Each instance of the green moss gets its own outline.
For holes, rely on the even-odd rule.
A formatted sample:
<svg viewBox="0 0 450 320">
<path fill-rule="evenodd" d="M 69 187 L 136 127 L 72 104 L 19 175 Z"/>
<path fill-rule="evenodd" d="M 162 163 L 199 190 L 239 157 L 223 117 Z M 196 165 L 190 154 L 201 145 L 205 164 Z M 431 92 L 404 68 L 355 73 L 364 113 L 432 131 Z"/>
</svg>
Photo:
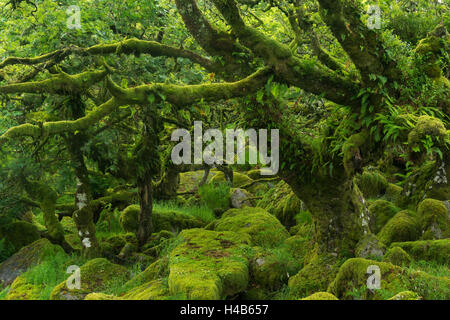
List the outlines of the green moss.
<svg viewBox="0 0 450 320">
<path fill-rule="evenodd" d="M 394 247 L 390 249 L 389 249 L 385 256 L 383 257 L 383 261 L 391 263 L 398 266 L 404 266 L 409 265 L 412 261 L 412 257 L 401 248 L 399 247 Z"/>
<path fill-rule="evenodd" d="M 88 293 L 90 294 L 86 295 L 84 300 L 120 300 L 120 298 L 113 295 L 110 295 L 102 293 Z"/>
<path fill-rule="evenodd" d="M 383 174 L 378 171 L 374 170 L 364 170 L 359 179 L 358 186 L 366 198 L 371 198 L 376 197 L 385 193 L 388 183 L 386 179 Z"/>
<path fill-rule="evenodd" d="M 225 231 L 219 232 L 200 229 L 191 229 L 181 231 L 179 238 L 182 242 L 170 253 L 169 267 L 170 271 L 168 281 L 170 293 L 174 295 L 182 295 L 189 299 L 221 299 L 244 291 L 248 284 L 248 261 L 245 254 L 245 249 L 250 241 L 248 234 Z"/>
<path fill-rule="evenodd" d="M 231 209 L 224 213 L 220 220 L 216 220 L 214 229 L 217 231 L 231 231 L 248 234 L 251 238 L 252 244 L 256 246 L 269 247 L 274 247 L 280 244 L 289 237 L 289 233 L 275 217 L 268 212 L 261 208 L 244 207 L 240 209 Z"/>
<path fill-rule="evenodd" d="M 419 204 L 418 209 L 418 213 L 422 231 L 424 232 L 423 239 L 428 240 L 444 238 L 450 237 L 450 219 L 447 213 L 447 208 L 442 201 L 431 199 L 425 199 Z M 427 238 L 424 237 L 428 234 Z"/>
<path fill-rule="evenodd" d="M 250 268 L 251 282 L 255 285 L 270 291 L 279 290 L 283 285 L 287 284 L 287 281 L 290 275 L 295 275 L 302 267 L 302 262 L 295 258 L 294 256 L 287 246 L 283 246 L 275 249 L 266 249 L 258 247 L 252 248 L 256 251 L 250 262 Z"/>
<path fill-rule="evenodd" d="M 122 296 L 121 295 L 121 300 L 160 300 L 167 299 L 169 295 L 169 291 L 167 285 L 164 284 L 162 280 L 153 280 L 131 290 Z"/>
<path fill-rule="evenodd" d="M 303 209 L 303 204 L 301 200 L 296 196 L 288 184 L 281 180 L 275 187 L 270 189 L 264 194 L 262 199 L 258 202 L 258 206 L 262 207 L 277 217 L 278 220 L 287 226 L 293 226 L 295 223 L 295 219 L 296 215 L 300 213 Z"/>
<path fill-rule="evenodd" d="M 410 241 L 417 240 L 420 236 L 420 230 L 417 222 L 415 216 L 410 212 L 406 210 L 398 212 L 393 218 L 391 218 L 388 222 L 382 229 L 379 233 L 378 237 L 385 245 L 389 245 L 393 242 Z"/>
<path fill-rule="evenodd" d="M 179 186 L 177 192 L 181 193 L 185 192 L 189 192 L 195 189 L 198 185 L 202 179 L 204 174 L 204 170 L 200 170 L 198 171 L 192 171 L 181 173 L 180 174 L 180 179 Z"/>
<path fill-rule="evenodd" d="M 136 233 L 138 229 L 139 225 L 139 220 L 140 206 L 138 205 L 130 205 L 123 210 L 120 216 L 120 220 L 119 221 L 123 229 L 127 232 L 132 232 Z"/>
<path fill-rule="evenodd" d="M 154 262 L 143 271 L 135 276 L 126 283 L 125 282 L 124 288 L 133 288 L 149 282 L 155 280 L 159 279 L 167 275 L 168 275 L 168 258 L 164 257 Z"/>
<path fill-rule="evenodd" d="M 6 297 L 7 300 L 38 300 L 40 296 L 40 287 L 36 285 L 29 284 L 23 274 L 15 279 L 10 288 Z"/>
<path fill-rule="evenodd" d="M 290 278 L 288 282 L 291 297 L 298 298 L 306 297 L 316 292 L 325 291 L 330 283 L 334 278 L 338 270 L 338 266 L 336 262 L 336 258 L 334 256 L 327 254 L 321 254 L 317 253 L 317 247 L 308 262 L 298 273 Z"/>
<path fill-rule="evenodd" d="M 72 233 L 76 234 L 78 233 L 77 228 L 75 223 L 71 217 L 63 217 L 61 221 L 60 222 L 63 228 L 66 233 Z"/>
<path fill-rule="evenodd" d="M 30 223 L 23 221 L 15 221 L 0 230 L 0 238 L 6 238 L 6 242 L 11 244 L 16 251 L 27 245 L 32 243 L 37 240 L 40 239 L 40 235 L 36 226 Z"/>
<path fill-rule="evenodd" d="M 262 175 L 261 177 L 261 170 L 259 169 L 252 169 L 247 172 L 247 176 L 252 179 L 255 180 L 257 180 L 263 177 Z"/>
<path fill-rule="evenodd" d="M 233 171 L 233 187 L 235 188 L 239 188 L 248 184 L 252 182 L 254 180 L 252 179 L 246 175 L 235 171 Z M 210 183 L 218 184 L 221 183 L 226 183 L 226 181 L 224 173 L 220 171 L 221 172 L 218 172 L 211 178 Z"/>
<path fill-rule="evenodd" d="M 372 232 L 376 234 L 380 231 L 391 218 L 395 216 L 396 213 L 400 211 L 400 209 L 390 202 L 385 200 L 377 200 L 369 206 L 369 209 L 371 218 L 370 227 Z"/>
<path fill-rule="evenodd" d="M 156 209 L 152 211 L 153 232 L 159 232 L 163 230 L 175 232 L 182 229 L 191 228 L 202 227 L 206 224 L 202 221 L 186 214 L 175 211 L 169 211 L 163 210 L 159 211 Z M 120 217 L 120 222 L 124 230 L 136 233 L 139 225 L 139 215 L 140 209 L 139 205 L 131 205 L 125 208 Z"/>
<path fill-rule="evenodd" d="M 341 267 L 335 279 L 330 285 L 327 291 L 333 294 L 340 299 L 353 299 L 352 293 L 359 290 L 359 298 L 369 300 L 385 300 L 400 292 L 412 290 L 421 296 L 425 299 L 448 299 L 450 295 L 448 288 L 450 284 L 450 279 L 443 277 L 436 277 L 423 272 L 405 269 L 386 262 L 381 262 L 359 258 L 353 258 L 346 261 Z M 381 280 L 380 289 L 369 290 L 366 285 L 370 275 L 367 271 L 369 266 L 378 266 L 380 270 Z"/>
<path fill-rule="evenodd" d="M 421 298 L 417 293 L 410 291 L 403 291 L 388 299 L 389 300 L 421 300 Z"/>
<path fill-rule="evenodd" d="M 412 131 L 408 135 L 408 145 L 411 151 L 411 154 L 416 153 L 426 153 L 427 150 L 425 149 L 423 141 L 427 139 L 427 136 L 431 137 L 434 143 L 434 147 L 440 147 L 445 148 L 445 143 L 447 136 L 447 131 L 443 123 L 440 119 L 434 117 L 428 116 L 422 116 L 418 118 L 416 125 Z M 418 159 L 418 155 L 412 155 L 413 159 Z"/>
<path fill-rule="evenodd" d="M 450 249 L 450 239 L 442 239 L 440 240 L 417 241 L 405 242 L 396 242 L 391 244 L 391 247 L 399 247 L 406 251 L 414 260 L 418 260 L 433 261 L 445 265 L 449 265 Z"/>
<path fill-rule="evenodd" d="M 368 258 L 372 258 L 372 259 L 384 257 L 383 256 L 386 249 L 385 245 L 379 241 L 377 237 L 373 234 L 369 233 L 362 238 L 358 243 L 356 247 L 355 252 L 357 257 Z"/>
<path fill-rule="evenodd" d="M 348 176 L 352 176 L 355 172 L 354 162 L 356 158 L 360 157 L 360 148 L 362 148 L 368 138 L 367 132 L 364 131 L 357 134 L 352 135 L 344 144 L 342 148 L 343 156 L 343 161 L 345 170 Z"/>
<path fill-rule="evenodd" d="M 89 261 L 80 268 L 81 284 L 81 288 L 72 290 L 68 289 L 65 281 L 56 286 L 53 290 L 50 297 L 51 300 L 83 300 L 86 295 L 93 292 L 100 292 L 108 288 L 109 283 L 115 279 L 125 278 L 129 277 L 129 272 L 125 267 L 114 264 L 103 258 L 97 258 Z"/>
<path fill-rule="evenodd" d="M 332 294 L 331 294 L 327 292 L 317 292 L 305 298 L 301 299 L 302 300 L 340 300 Z"/>
<path fill-rule="evenodd" d="M 385 196 L 387 200 L 392 202 L 395 204 L 399 203 L 398 202 L 403 189 L 399 186 L 395 184 L 391 183 L 388 183 L 386 190 Z"/>
</svg>

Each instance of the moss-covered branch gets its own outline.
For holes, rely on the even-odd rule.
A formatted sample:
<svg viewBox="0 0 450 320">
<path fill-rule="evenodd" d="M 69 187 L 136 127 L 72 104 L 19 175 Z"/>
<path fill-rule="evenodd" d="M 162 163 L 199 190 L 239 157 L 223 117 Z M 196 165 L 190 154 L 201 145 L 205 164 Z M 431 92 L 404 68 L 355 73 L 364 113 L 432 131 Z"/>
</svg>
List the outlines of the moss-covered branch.
<svg viewBox="0 0 450 320">
<path fill-rule="evenodd" d="M 10 128 L 4 134 L 0 136 L 0 145 L 8 140 L 23 136 L 28 136 L 36 138 L 43 136 L 47 136 L 67 132 L 75 132 L 84 130 L 96 124 L 100 120 L 114 111 L 117 107 L 121 105 L 116 99 L 112 98 L 100 106 L 91 111 L 84 117 L 74 120 L 47 122 L 41 123 L 43 125 L 25 124 Z"/>
<path fill-rule="evenodd" d="M 299 87 L 307 91 L 318 95 L 325 94 L 325 98 L 340 104 L 344 104 L 348 105 L 348 97 L 357 94 L 357 85 L 348 79 L 329 71 L 329 69 L 311 60 L 297 58 L 292 53 L 289 47 L 273 39 L 259 31 L 246 25 L 240 16 L 239 11 L 234 0 L 213 0 L 215 5 L 233 29 L 233 32 L 239 37 L 239 41 L 252 50 L 253 53 L 263 58 L 267 65 L 273 66 L 275 74 L 280 78 L 291 85 Z"/>
<path fill-rule="evenodd" d="M 369 75 L 374 74 L 383 75 L 392 80 L 396 80 L 401 74 L 397 67 L 395 62 L 386 53 L 379 34 L 375 30 L 371 30 L 365 25 L 361 19 L 362 9 L 362 4 L 360 1 L 346 0 L 317 0 L 320 4 L 320 11 L 322 18 L 329 27 L 335 37 L 360 71 L 362 77 L 365 82 L 369 82 Z"/>
<path fill-rule="evenodd" d="M 236 82 L 218 83 L 195 85 L 188 85 L 184 86 L 168 84 L 152 84 L 139 86 L 132 88 L 124 89 L 115 84 L 112 80 L 108 78 L 108 88 L 115 98 L 122 104 L 132 104 L 147 103 L 150 96 L 157 100 L 164 98 L 164 100 L 178 106 L 188 105 L 200 101 L 215 101 L 219 100 L 245 96 L 255 92 L 266 83 L 271 73 L 270 69 L 265 68 L 256 72 L 250 76 L 242 80 Z"/>
<path fill-rule="evenodd" d="M 23 93 L 52 93 L 65 95 L 66 94 L 79 94 L 83 92 L 88 88 L 102 80 L 107 75 L 109 71 L 105 69 L 106 70 L 94 71 L 89 71 L 74 75 L 70 75 L 62 72 L 48 79 L 40 81 L 10 84 L 4 86 L 0 86 L 0 94 Z"/>
</svg>

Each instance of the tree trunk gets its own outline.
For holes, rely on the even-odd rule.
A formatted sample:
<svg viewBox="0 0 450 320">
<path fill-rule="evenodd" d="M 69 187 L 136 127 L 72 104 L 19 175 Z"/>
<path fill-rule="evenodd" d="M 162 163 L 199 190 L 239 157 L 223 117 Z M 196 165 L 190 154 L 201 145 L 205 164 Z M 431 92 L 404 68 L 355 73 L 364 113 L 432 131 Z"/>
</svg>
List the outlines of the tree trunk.
<svg viewBox="0 0 450 320">
<path fill-rule="evenodd" d="M 145 244 L 152 232 L 153 227 L 152 222 L 152 180 L 149 174 L 148 176 L 138 179 L 138 190 L 140 205 L 139 224 L 137 236 L 139 245 L 140 248 Z"/>
</svg>

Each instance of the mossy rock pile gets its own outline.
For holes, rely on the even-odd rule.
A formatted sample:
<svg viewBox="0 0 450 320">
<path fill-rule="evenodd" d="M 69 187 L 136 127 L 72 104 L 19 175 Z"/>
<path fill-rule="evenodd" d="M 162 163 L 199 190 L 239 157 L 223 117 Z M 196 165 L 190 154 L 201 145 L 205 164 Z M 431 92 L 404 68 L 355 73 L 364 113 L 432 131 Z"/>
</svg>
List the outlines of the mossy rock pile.
<svg viewBox="0 0 450 320">
<path fill-rule="evenodd" d="M 6 238 L 6 244 L 10 244 L 15 251 L 16 252 L 23 247 L 28 245 L 41 238 L 37 227 L 31 223 L 23 221 L 15 221 L 0 229 L 0 238 Z"/>
<path fill-rule="evenodd" d="M 257 205 L 265 209 L 278 218 L 283 224 L 287 226 L 291 226 L 295 225 L 295 216 L 303 210 L 304 208 L 302 201 L 296 196 L 288 184 L 283 181 L 279 181 L 276 186 L 264 194 L 263 199 L 260 200 Z"/>
<path fill-rule="evenodd" d="M 393 242 L 414 241 L 419 239 L 420 235 L 420 229 L 417 220 L 416 216 L 412 212 L 405 210 L 399 212 L 392 218 L 386 224 L 377 235 L 380 241 L 382 241 L 385 245 L 389 245 Z"/>
<path fill-rule="evenodd" d="M 222 215 L 221 219 L 217 220 L 213 224 L 214 230 L 219 231 L 231 231 L 248 234 L 250 236 L 252 245 L 264 247 L 276 247 L 289 237 L 289 233 L 276 218 L 264 209 L 256 207 L 246 207 L 239 209 L 231 209 L 227 211 Z"/>
<path fill-rule="evenodd" d="M 106 288 L 110 282 L 119 279 L 124 279 L 129 278 L 129 272 L 125 267 L 114 264 L 103 258 L 96 258 L 85 263 L 80 269 L 81 288 L 72 290 L 68 289 L 65 281 L 56 286 L 53 290 L 50 297 L 51 300 L 83 300 L 87 294 L 95 292 L 100 292 Z"/>
<path fill-rule="evenodd" d="M 168 282 L 170 294 L 176 296 L 183 296 L 187 299 L 209 300 L 222 299 L 244 291 L 247 287 L 249 279 L 248 270 L 248 259 L 245 254 L 250 240 L 249 234 L 226 231 L 219 232 L 200 229 L 182 230 L 179 236 L 180 244 L 170 253 Z"/>
<path fill-rule="evenodd" d="M 439 240 L 413 241 L 409 242 L 400 242 L 392 243 L 391 246 L 392 248 L 397 247 L 401 248 L 410 255 L 413 259 L 418 261 L 420 260 L 431 261 L 448 266 L 450 263 L 449 259 L 450 255 L 450 239 L 441 239 Z"/>
<path fill-rule="evenodd" d="M 47 257 L 55 255 L 59 252 L 64 254 L 64 250 L 60 246 L 51 244 L 48 239 L 43 238 L 32 243 L 24 247 L 12 256 L 0 264 L 0 287 L 5 287 L 12 284 L 13 281 L 31 267 L 39 263 Z"/>
</svg>

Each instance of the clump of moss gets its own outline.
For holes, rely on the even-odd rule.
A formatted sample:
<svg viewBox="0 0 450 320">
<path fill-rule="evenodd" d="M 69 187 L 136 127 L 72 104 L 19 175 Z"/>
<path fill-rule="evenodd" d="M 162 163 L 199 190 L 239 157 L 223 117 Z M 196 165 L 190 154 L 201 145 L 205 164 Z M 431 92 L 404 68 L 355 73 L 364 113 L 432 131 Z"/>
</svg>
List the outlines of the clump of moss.
<svg viewBox="0 0 450 320">
<path fill-rule="evenodd" d="M 292 254 L 286 246 L 283 246 L 275 249 L 266 249 L 258 247 L 253 249 L 257 251 L 253 256 L 250 262 L 250 273 L 252 282 L 257 285 L 270 291 L 279 290 L 283 285 L 287 284 L 287 281 L 290 275 L 294 275 L 301 269 L 302 265 L 301 261 L 297 260 Z"/>
<path fill-rule="evenodd" d="M 393 218 L 391 218 L 378 234 L 378 237 L 385 245 L 389 245 L 393 242 L 412 241 L 417 240 L 420 236 L 420 230 L 414 214 L 406 210 L 398 212 Z"/>
<path fill-rule="evenodd" d="M 391 218 L 395 216 L 395 214 L 401 210 L 389 201 L 383 200 L 377 200 L 369 206 L 369 210 L 371 217 L 370 228 L 373 233 L 378 233 Z"/>
<path fill-rule="evenodd" d="M 389 182 L 386 188 L 385 196 L 388 201 L 390 201 L 395 204 L 398 204 L 403 188 L 395 184 Z"/>
<path fill-rule="evenodd" d="M 330 293 L 326 292 L 317 292 L 305 298 L 301 299 L 302 300 L 339 300 L 337 297 Z"/>
<path fill-rule="evenodd" d="M 67 286 L 66 281 L 63 282 L 56 286 L 51 293 L 50 298 L 52 300 L 83 300 L 87 294 L 94 292 L 101 292 L 109 287 L 109 285 L 114 279 L 119 280 L 123 279 L 125 282 L 129 275 L 128 270 L 122 266 L 114 264 L 103 258 L 97 258 L 87 262 L 80 268 L 81 284 L 81 288 L 70 290 Z"/>
<path fill-rule="evenodd" d="M 409 265 L 412 261 L 412 257 L 401 248 L 399 247 L 394 247 L 390 249 L 389 249 L 385 256 L 383 257 L 383 261 L 391 263 L 398 266 L 404 266 Z"/>
<path fill-rule="evenodd" d="M 449 264 L 450 250 L 450 239 L 442 239 L 440 240 L 414 241 L 410 242 L 398 242 L 392 243 L 391 247 L 397 247 L 401 248 L 409 254 L 414 260 L 418 260 L 433 261 L 440 264 L 447 265 Z"/>
<path fill-rule="evenodd" d="M 252 244 L 256 246 L 269 247 L 274 247 L 280 245 L 283 241 L 289 237 L 289 234 L 283 226 L 273 215 L 261 208 L 255 207 L 246 207 L 239 209 L 231 209 L 224 213 L 222 217 L 214 223 L 214 229 L 217 231 L 231 231 L 248 234 L 251 238 Z"/>
<path fill-rule="evenodd" d="M 169 294 L 169 290 L 166 284 L 161 280 L 154 280 L 147 283 L 141 285 L 129 291 L 122 296 L 121 295 L 121 300 L 164 300 L 168 298 Z"/>
<path fill-rule="evenodd" d="M 434 146 L 440 148 L 440 147 L 445 148 L 445 146 L 447 135 L 447 131 L 443 123 L 440 119 L 434 117 L 428 116 L 422 116 L 418 118 L 416 125 L 412 131 L 408 135 L 408 146 L 410 150 L 410 154 L 411 158 L 417 161 L 421 161 L 423 156 L 428 151 L 425 147 L 423 142 L 427 137 L 431 137 L 433 142 Z"/>
<path fill-rule="evenodd" d="M 23 274 L 15 279 L 10 288 L 6 297 L 7 300 L 39 300 L 40 294 L 40 287 L 32 284 L 27 281 Z"/>
<path fill-rule="evenodd" d="M 419 204 L 418 209 L 418 213 L 421 226 L 422 230 L 424 233 L 422 237 L 425 240 L 430 240 L 435 239 L 446 238 L 450 237 L 450 221 L 449 217 L 447 213 L 447 208 L 442 201 L 431 199 L 425 199 Z"/>
<path fill-rule="evenodd" d="M 15 221 L 4 227 L 0 231 L 0 238 L 6 238 L 6 244 L 9 244 L 17 251 L 23 247 L 32 243 L 40 238 L 39 232 L 36 226 L 30 223 L 23 221 Z"/>
<path fill-rule="evenodd" d="M 448 299 L 450 295 L 447 288 L 450 284 L 450 279 L 443 277 L 436 277 L 420 271 L 405 269 L 386 262 L 381 262 L 359 258 L 353 258 L 348 260 L 341 266 L 335 279 L 330 285 L 327 291 L 333 294 L 340 299 L 353 299 L 352 292 L 359 291 L 360 299 L 371 300 L 385 300 L 400 292 L 413 290 L 425 299 Z M 381 277 L 380 282 L 380 289 L 368 289 L 367 284 L 370 274 L 369 266 L 375 266 L 379 268 Z"/>
<path fill-rule="evenodd" d="M 249 280 L 248 269 L 248 259 L 245 253 L 251 240 L 248 234 L 225 231 L 218 232 L 200 229 L 183 230 L 179 235 L 180 244 L 171 251 L 169 258 L 169 272 L 168 282 L 170 294 L 175 295 L 182 295 L 189 299 L 207 300 L 212 299 L 221 299 L 242 292 L 246 289 Z"/>
<path fill-rule="evenodd" d="M 385 193 L 388 183 L 386 179 L 382 173 L 376 170 L 364 170 L 360 177 L 359 176 L 359 181 L 358 186 L 366 198 L 372 198 L 376 197 Z"/>
<path fill-rule="evenodd" d="M 329 284 L 334 278 L 338 270 L 337 260 L 334 256 L 327 254 L 321 254 L 317 253 L 317 247 L 309 260 L 307 264 L 295 275 L 289 279 L 288 283 L 290 290 L 290 296 L 293 298 L 300 298 L 308 296 L 316 292 L 322 291 L 326 291 Z"/>
<path fill-rule="evenodd" d="M 182 229 L 202 227 L 206 224 L 201 220 L 180 212 L 163 210 L 161 211 L 154 209 L 152 213 L 153 232 L 159 232 L 163 230 L 175 232 Z M 124 230 L 128 232 L 132 232 L 136 233 L 139 225 L 139 217 L 140 207 L 137 205 L 131 205 L 125 208 L 120 217 L 120 222 Z"/>
<path fill-rule="evenodd" d="M 295 217 L 303 210 L 304 206 L 302 202 L 294 193 L 288 184 L 281 180 L 275 187 L 269 190 L 264 194 L 262 199 L 258 202 L 258 206 L 262 207 L 274 215 L 286 226 L 291 226 L 295 225 Z"/>
<path fill-rule="evenodd" d="M 421 300 L 421 298 L 417 293 L 410 291 L 405 291 L 398 293 L 387 300 Z"/>
<path fill-rule="evenodd" d="M 130 205 L 123 210 L 120 216 L 119 221 L 123 229 L 127 232 L 132 232 L 136 233 L 138 229 L 139 225 L 139 219 L 140 207 L 137 205 Z"/>
<path fill-rule="evenodd" d="M 233 187 L 236 188 L 240 188 L 254 181 L 252 179 L 246 175 L 235 171 L 233 171 Z M 210 183 L 217 184 L 221 183 L 225 183 L 228 181 L 226 181 L 224 173 L 220 171 L 221 172 L 218 172 L 211 178 Z"/>
<path fill-rule="evenodd" d="M 357 257 L 370 258 L 375 258 L 375 257 L 379 258 L 383 257 L 384 253 L 386 249 L 385 245 L 379 241 L 377 237 L 373 234 L 369 233 L 362 238 L 358 243 L 356 247 L 355 252 Z"/>
</svg>

